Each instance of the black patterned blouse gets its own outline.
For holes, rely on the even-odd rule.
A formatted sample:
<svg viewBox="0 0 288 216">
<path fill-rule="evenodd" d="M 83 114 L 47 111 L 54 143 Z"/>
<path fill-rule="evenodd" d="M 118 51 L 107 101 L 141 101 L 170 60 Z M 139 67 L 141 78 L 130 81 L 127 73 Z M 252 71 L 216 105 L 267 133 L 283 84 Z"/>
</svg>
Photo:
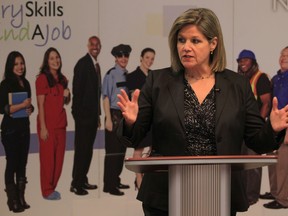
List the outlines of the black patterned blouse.
<svg viewBox="0 0 288 216">
<path fill-rule="evenodd" d="M 185 78 L 184 80 L 184 121 L 185 127 L 186 141 L 187 145 L 185 150 L 187 155 L 195 156 L 206 155 L 216 155 L 215 130 L 215 116 L 216 112 L 215 95 L 214 86 L 211 90 L 207 96 L 204 100 L 200 105 L 195 93 Z"/>
</svg>

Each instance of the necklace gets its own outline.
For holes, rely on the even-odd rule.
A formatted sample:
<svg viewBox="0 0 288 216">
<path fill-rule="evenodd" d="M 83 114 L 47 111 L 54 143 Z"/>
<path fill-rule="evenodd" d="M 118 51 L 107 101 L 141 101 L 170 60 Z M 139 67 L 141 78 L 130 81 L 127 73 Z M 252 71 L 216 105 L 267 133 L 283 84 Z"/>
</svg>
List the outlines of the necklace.
<svg viewBox="0 0 288 216">
<path fill-rule="evenodd" d="M 185 73 L 185 76 L 190 78 L 193 79 L 197 80 L 210 79 L 208 78 L 213 77 L 214 73 L 213 71 L 212 73 L 207 76 L 204 76 L 196 77 L 190 74 Z"/>
</svg>

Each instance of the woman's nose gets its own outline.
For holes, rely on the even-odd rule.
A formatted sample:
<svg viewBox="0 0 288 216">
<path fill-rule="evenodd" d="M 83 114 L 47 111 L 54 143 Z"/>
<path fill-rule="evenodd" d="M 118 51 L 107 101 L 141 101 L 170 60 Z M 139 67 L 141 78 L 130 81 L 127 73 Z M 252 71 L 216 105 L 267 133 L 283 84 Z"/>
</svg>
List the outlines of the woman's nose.
<svg viewBox="0 0 288 216">
<path fill-rule="evenodd" d="M 187 52 L 191 50 L 190 45 L 188 42 L 185 42 L 183 45 L 183 49 L 186 53 Z"/>
</svg>

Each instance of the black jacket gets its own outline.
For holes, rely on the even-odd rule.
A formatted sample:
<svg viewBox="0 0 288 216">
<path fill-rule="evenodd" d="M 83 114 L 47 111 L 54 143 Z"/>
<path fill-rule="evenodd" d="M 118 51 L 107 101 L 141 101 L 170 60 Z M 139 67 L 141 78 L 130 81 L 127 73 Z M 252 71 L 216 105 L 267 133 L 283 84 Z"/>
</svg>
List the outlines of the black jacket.
<svg viewBox="0 0 288 216">
<path fill-rule="evenodd" d="M 152 125 L 153 129 L 152 142 L 152 153 L 156 155 L 169 156 L 174 156 L 185 155 L 184 102 L 184 92 L 183 73 L 173 74 L 170 68 L 150 72 L 140 94 L 139 101 L 139 109 L 138 117 L 133 129 L 132 133 L 127 134 L 126 128 L 120 128 L 118 132 L 119 138 L 124 145 L 136 147 L 143 138 Z M 241 155 L 241 146 L 244 140 L 248 143 L 250 148 L 259 153 L 270 152 L 278 147 L 278 143 L 275 139 L 273 131 L 270 122 L 265 123 L 260 114 L 248 80 L 236 73 L 227 69 L 222 72 L 215 73 L 216 85 L 215 83 L 216 95 L 216 143 L 218 155 Z M 168 181 L 167 174 L 150 173 L 145 175 L 137 198 L 147 204 L 154 207 L 168 210 Z M 231 208 L 237 211 L 243 211 L 247 210 L 248 206 L 245 190 L 240 172 L 233 172 L 231 178 Z"/>
<path fill-rule="evenodd" d="M 101 113 L 100 105 L 101 89 L 101 72 L 97 73 L 95 67 L 91 58 L 88 53 L 78 61 L 74 68 L 73 84 L 72 91 L 73 95 L 72 104 L 72 114 L 75 120 L 96 121 Z"/>
<path fill-rule="evenodd" d="M 9 112 L 9 98 L 8 94 L 14 92 L 27 92 L 28 94 L 28 98 L 31 98 L 31 88 L 29 83 L 27 79 L 23 78 L 24 88 L 19 85 L 17 80 L 7 79 L 5 79 L 1 82 L 0 87 L 0 113 L 5 115 L 4 116 L 1 124 L 1 128 L 2 132 L 9 130 L 16 130 L 18 131 L 29 130 L 30 120 L 29 122 L 29 117 L 18 118 L 14 118 L 10 117 Z M 34 109 L 33 105 L 32 107 L 32 111 Z"/>
</svg>

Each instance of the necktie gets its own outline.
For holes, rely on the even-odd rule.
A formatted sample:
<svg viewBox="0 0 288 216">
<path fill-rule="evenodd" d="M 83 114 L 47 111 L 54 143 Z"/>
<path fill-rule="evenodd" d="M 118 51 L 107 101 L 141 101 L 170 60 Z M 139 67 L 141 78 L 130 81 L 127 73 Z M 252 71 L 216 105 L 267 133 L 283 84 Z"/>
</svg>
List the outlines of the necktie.
<svg viewBox="0 0 288 216">
<path fill-rule="evenodd" d="M 98 63 L 96 63 L 95 66 L 95 68 L 98 80 L 98 89 L 100 95 L 101 89 L 101 72 L 100 67 Z"/>
<path fill-rule="evenodd" d="M 100 71 L 100 67 L 98 63 L 96 63 L 95 66 L 96 72 L 99 73 Z"/>
</svg>

